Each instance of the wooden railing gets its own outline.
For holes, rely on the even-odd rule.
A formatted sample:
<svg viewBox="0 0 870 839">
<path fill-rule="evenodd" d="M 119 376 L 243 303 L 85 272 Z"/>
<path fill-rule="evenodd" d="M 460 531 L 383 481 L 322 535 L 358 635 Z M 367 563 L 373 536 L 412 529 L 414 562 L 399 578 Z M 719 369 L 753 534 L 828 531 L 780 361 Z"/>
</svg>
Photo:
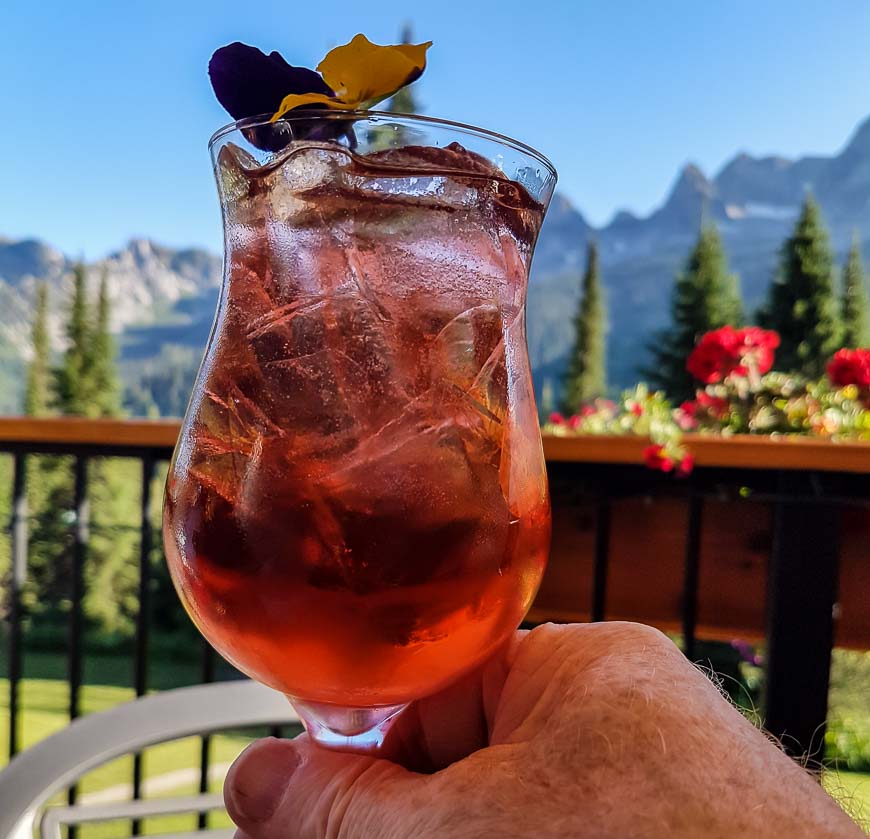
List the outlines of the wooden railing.
<svg viewBox="0 0 870 839">
<path fill-rule="evenodd" d="M 697 466 L 707 468 L 811 470 L 870 474 L 870 442 L 841 442 L 833 444 L 826 439 L 737 435 L 730 437 L 686 434 L 684 438 Z M 0 445 L 21 443 L 53 446 L 90 445 L 123 449 L 173 449 L 182 423 L 177 420 L 100 420 L 80 418 L 38 418 L 9 416 L 0 418 Z M 647 440 L 630 436 L 563 436 L 543 435 L 545 457 L 551 462 L 575 462 L 641 465 Z"/>
<path fill-rule="evenodd" d="M 825 720 L 830 656 L 833 642 L 870 649 L 870 444 L 753 437 L 685 437 L 697 467 L 689 478 L 681 480 L 643 467 L 644 440 L 630 437 L 544 437 L 553 505 L 553 545 L 547 574 L 529 617 L 531 622 L 618 619 L 638 620 L 680 633 L 686 655 L 696 659 L 697 638 L 746 638 L 766 641 L 766 724 L 774 734 L 787 735 L 797 751 L 819 756 Z M 13 509 L 10 525 L 13 547 L 10 677 L 12 688 L 12 749 L 16 748 L 16 697 L 21 655 L 17 593 L 27 571 L 27 525 L 24 461 L 32 453 L 59 453 L 75 456 L 74 594 L 71 618 L 71 712 L 76 714 L 81 668 L 81 626 L 82 570 L 87 554 L 87 463 L 94 456 L 132 457 L 142 462 L 141 597 L 147 596 L 148 555 L 158 539 L 147 516 L 155 463 L 169 458 L 180 430 L 178 421 L 43 419 L 0 417 L 0 450 L 14 455 Z M 136 688 L 144 692 L 148 626 L 144 616 L 137 625 Z"/>
</svg>

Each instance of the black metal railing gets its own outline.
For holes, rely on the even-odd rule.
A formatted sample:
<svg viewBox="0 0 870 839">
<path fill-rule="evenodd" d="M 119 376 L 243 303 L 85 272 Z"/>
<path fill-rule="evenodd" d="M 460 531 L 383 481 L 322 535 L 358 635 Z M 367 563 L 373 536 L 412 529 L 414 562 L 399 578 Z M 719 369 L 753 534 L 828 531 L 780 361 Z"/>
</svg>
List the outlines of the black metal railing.
<svg viewBox="0 0 870 839">
<path fill-rule="evenodd" d="M 683 482 L 636 465 L 549 459 L 548 466 L 554 511 L 561 507 L 593 510 L 594 551 L 589 614 L 591 620 L 603 620 L 614 616 L 608 605 L 613 556 L 610 548 L 615 511 L 623 498 L 667 498 L 685 506 L 685 536 L 678 613 L 665 623 L 677 628 L 686 657 L 701 662 L 698 646 L 699 596 L 705 512 L 711 502 L 764 505 L 772 512 L 771 540 L 766 575 L 765 673 L 762 716 L 767 730 L 781 740 L 789 754 L 815 765 L 823 759 L 830 667 L 835 637 L 843 513 L 848 510 L 858 510 L 870 520 L 870 482 L 866 477 L 870 463 L 870 447 L 855 447 L 858 458 L 853 472 L 751 467 L 699 467 Z M 627 616 L 654 623 L 642 613 Z M 560 561 L 557 551 L 551 557 L 551 565 Z M 650 590 L 662 581 L 647 580 Z M 870 604 L 870 590 L 866 591 L 863 602 Z M 543 612 L 535 608 L 533 615 L 540 618 Z M 739 517 L 732 526 L 741 528 Z M 870 564 L 870 548 L 865 555 Z"/>
<path fill-rule="evenodd" d="M 149 603 L 150 595 L 151 554 L 154 547 L 154 530 L 151 519 L 152 491 L 157 463 L 171 458 L 172 446 L 167 444 L 113 441 L 110 429 L 118 424 L 106 425 L 106 442 L 68 442 L 50 439 L 53 434 L 37 433 L 40 423 L 25 421 L 34 428 L 33 440 L 0 439 L 0 452 L 11 454 L 13 459 L 13 485 L 10 528 L 12 565 L 9 576 L 8 618 L 9 758 L 20 750 L 20 686 L 23 673 L 22 594 L 27 576 L 29 521 L 26 479 L 28 457 L 32 455 L 74 455 L 73 486 L 72 563 L 67 647 L 68 715 L 71 721 L 80 716 L 83 681 L 85 569 L 88 555 L 91 513 L 88 492 L 89 466 L 95 458 L 120 457 L 138 460 L 141 464 L 141 485 L 138 605 L 134 645 L 133 676 L 135 694 L 140 697 L 148 691 L 148 655 L 151 624 Z M 143 772 L 142 753 L 133 755 L 132 785 L 134 799 L 141 797 Z M 207 747 L 204 743 L 201 775 L 206 783 L 208 778 Z M 74 785 L 68 790 L 68 803 L 75 804 L 79 789 Z M 214 669 L 204 670 L 202 681 L 209 681 Z M 133 821 L 133 834 L 140 835 L 141 823 Z M 205 646 L 204 660 L 212 657 L 212 648 Z M 69 827 L 68 837 L 75 839 L 77 828 Z"/>
<path fill-rule="evenodd" d="M 683 648 L 689 659 L 696 660 L 699 584 L 706 504 L 727 494 L 771 505 L 775 511 L 768 580 L 765 724 L 796 756 L 822 758 L 837 587 L 841 512 L 846 507 L 870 511 L 870 488 L 865 474 L 870 473 L 870 447 L 855 450 L 861 463 L 855 469 L 839 455 L 835 470 L 820 469 L 817 452 L 810 468 L 776 466 L 751 453 L 739 468 L 701 462 L 689 479 L 681 482 L 639 466 L 639 442 L 597 441 L 592 455 L 589 443 L 552 442 L 546 449 L 554 507 L 584 504 L 592 510 L 594 531 L 590 604 L 578 609 L 595 621 L 607 619 L 615 504 L 627 496 L 653 496 L 664 493 L 686 505 L 687 514 L 680 603 L 673 622 L 681 629 Z M 93 458 L 129 457 L 141 463 L 141 498 L 139 514 L 138 603 L 133 650 L 133 686 L 136 697 L 148 692 L 149 643 L 151 639 L 151 558 L 159 542 L 152 519 L 157 467 L 170 458 L 177 424 L 72 422 L 69 434 L 60 420 L 45 425 L 22 420 L 0 427 L 0 451 L 12 456 L 11 553 L 8 605 L 9 752 L 12 757 L 20 748 L 20 687 L 22 675 L 22 591 L 26 582 L 28 557 L 27 460 L 32 454 L 74 456 L 74 473 L 71 601 L 68 628 L 68 708 L 70 720 L 79 715 L 84 656 L 83 607 L 89 540 L 88 472 Z M 199 754 L 200 790 L 208 790 L 211 738 L 203 737 Z M 216 678 L 218 656 L 204 644 L 199 678 L 206 683 Z M 142 794 L 143 756 L 133 756 L 132 783 L 134 798 Z M 532 613 L 538 620 L 549 616 L 539 609 Z M 75 787 L 69 793 L 70 802 L 76 801 Z"/>
</svg>

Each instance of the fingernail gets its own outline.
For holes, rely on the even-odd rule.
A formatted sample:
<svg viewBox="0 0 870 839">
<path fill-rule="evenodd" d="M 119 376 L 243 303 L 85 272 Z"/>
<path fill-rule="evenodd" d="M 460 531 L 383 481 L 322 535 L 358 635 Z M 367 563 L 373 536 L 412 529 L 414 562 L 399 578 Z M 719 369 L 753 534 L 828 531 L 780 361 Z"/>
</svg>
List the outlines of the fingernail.
<svg viewBox="0 0 870 839">
<path fill-rule="evenodd" d="M 271 738 L 251 744 L 238 759 L 233 771 L 232 782 L 229 792 L 233 811 L 243 820 L 251 822 L 263 822 L 269 819 L 279 806 L 291 777 L 300 762 L 296 749 L 290 741 Z"/>
</svg>

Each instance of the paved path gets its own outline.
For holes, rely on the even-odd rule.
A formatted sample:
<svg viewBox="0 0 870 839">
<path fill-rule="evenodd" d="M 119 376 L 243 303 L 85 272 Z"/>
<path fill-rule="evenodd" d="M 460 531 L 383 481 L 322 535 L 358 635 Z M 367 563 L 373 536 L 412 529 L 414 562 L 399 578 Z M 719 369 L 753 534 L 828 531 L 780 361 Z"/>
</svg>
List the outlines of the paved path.
<svg viewBox="0 0 870 839">
<path fill-rule="evenodd" d="M 142 795 L 147 798 L 159 797 L 163 794 L 171 792 L 185 785 L 197 785 L 200 777 L 200 770 L 193 768 L 177 770 L 145 779 L 142 784 Z M 79 803 L 84 805 L 108 803 L 119 801 L 130 800 L 133 792 L 132 783 L 117 785 L 91 793 L 84 793 L 79 796 Z M 230 767 L 231 763 L 222 763 L 209 766 L 209 781 L 223 780 Z"/>
</svg>

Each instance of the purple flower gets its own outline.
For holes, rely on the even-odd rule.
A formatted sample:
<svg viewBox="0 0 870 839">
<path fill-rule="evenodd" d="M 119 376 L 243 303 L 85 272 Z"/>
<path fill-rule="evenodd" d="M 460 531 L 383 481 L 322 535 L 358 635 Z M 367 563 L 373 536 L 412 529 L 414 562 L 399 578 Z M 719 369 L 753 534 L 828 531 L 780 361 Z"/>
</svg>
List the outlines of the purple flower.
<svg viewBox="0 0 870 839">
<path fill-rule="evenodd" d="M 267 55 L 256 48 L 236 41 L 219 49 L 214 53 L 209 63 L 208 72 L 217 99 L 235 120 L 262 115 L 271 116 L 278 110 L 284 97 L 290 94 L 317 93 L 331 97 L 335 95 L 317 71 L 289 65 L 278 52 L 274 51 Z"/>
<path fill-rule="evenodd" d="M 763 662 L 760 656 L 754 650 L 752 646 L 742 639 L 733 639 L 731 643 L 732 648 L 736 650 L 744 661 L 755 666 L 761 666 Z"/>
</svg>

